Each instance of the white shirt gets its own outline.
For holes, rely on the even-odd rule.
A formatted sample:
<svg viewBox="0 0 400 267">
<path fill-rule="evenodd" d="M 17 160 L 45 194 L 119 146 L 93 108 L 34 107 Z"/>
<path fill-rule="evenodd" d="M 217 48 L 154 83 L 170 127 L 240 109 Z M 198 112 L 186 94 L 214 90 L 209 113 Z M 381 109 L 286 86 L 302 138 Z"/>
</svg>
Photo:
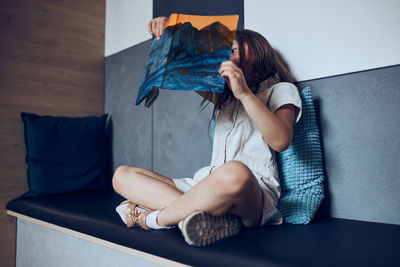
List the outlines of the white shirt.
<svg viewBox="0 0 400 267">
<path fill-rule="evenodd" d="M 280 194 L 279 176 L 274 152 L 264 140 L 260 132 L 248 115 L 240 101 L 234 99 L 227 102 L 220 111 L 216 122 L 213 145 L 211 165 L 203 168 L 196 172 L 193 178 L 193 182 L 197 183 L 208 175 L 218 167 L 231 160 L 236 160 L 241 162 L 248 166 L 257 179 L 262 188 L 271 191 L 275 197 L 275 203 L 279 200 Z M 296 120 L 297 123 L 301 116 L 301 101 L 297 87 L 291 83 L 283 82 L 268 87 L 268 79 L 260 84 L 259 90 L 256 94 L 257 98 L 273 113 L 282 106 L 286 104 L 294 104 L 299 110 Z"/>
</svg>

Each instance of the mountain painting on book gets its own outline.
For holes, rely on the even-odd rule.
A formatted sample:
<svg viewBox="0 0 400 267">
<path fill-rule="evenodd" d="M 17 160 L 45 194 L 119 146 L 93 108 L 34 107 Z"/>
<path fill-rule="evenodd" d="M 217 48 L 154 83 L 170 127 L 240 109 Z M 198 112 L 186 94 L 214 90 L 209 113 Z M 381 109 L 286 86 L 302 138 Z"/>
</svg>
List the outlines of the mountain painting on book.
<svg viewBox="0 0 400 267">
<path fill-rule="evenodd" d="M 142 101 L 146 99 L 145 106 L 150 107 L 156 99 L 158 95 L 159 89 L 222 92 L 224 89 L 224 80 L 218 73 L 219 67 L 222 62 L 230 59 L 230 54 L 232 45 L 235 35 L 238 19 L 238 15 L 219 16 L 201 16 L 178 14 L 172 14 L 170 17 L 162 34 L 160 40 L 154 39 L 151 46 L 149 58 L 148 58 L 145 71 L 135 105 L 139 105 Z"/>
</svg>

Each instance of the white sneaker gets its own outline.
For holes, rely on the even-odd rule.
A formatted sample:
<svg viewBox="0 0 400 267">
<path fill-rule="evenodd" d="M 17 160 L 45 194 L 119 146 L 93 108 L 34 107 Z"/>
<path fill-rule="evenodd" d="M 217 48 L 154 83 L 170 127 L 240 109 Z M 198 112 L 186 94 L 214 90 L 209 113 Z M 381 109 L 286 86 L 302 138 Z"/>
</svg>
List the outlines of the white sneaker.
<svg viewBox="0 0 400 267">
<path fill-rule="evenodd" d="M 204 246 L 213 243 L 217 241 L 237 234 L 240 230 L 241 226 L 240 218 L 231 214 L 227 214 L 222 216 L 214 216 L 208 213 L 200 211 L 192 213 L 179 223 L 179 227 L 181 230 L 186 242 L 190 245 L 199 246 Z"/>
<path fill-rule="evenodd" d="M 125 223 L 127 227 L 137 227 L 146 230 L 150 228 L 146 225 L 146 218 L 149 213 L 151 213 L 151 210 L 141 207 L 138 205 L 128 200 L 124 200 L 120 205 L 116 207 L 116 211 L 119 215 L 124 223 Z"/>
</svg>

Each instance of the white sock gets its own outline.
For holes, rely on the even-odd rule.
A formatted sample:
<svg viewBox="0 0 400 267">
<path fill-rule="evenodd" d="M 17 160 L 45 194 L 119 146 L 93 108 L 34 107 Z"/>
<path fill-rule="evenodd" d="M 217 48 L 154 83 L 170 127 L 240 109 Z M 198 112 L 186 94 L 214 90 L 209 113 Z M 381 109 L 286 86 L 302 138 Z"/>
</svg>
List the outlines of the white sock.
<svg viewBox="0 0 400 267">
<path fill-rule="evenodd" d="M 158 230 L 159 229 L 169 229 L 175 227 L 173 226 L 160 226 L 157 222 L 157 217 L 159 213 L 162 210 L 157 210 L 148 214 L 146 218 L 146 224 L 149 228 Z"/>
<path fill-rule="evenodd" d="M 183 230 L 183 221 L 185 220 L 181 220 L 180 222 L 179 220 L 178 227 L 182 232 Z"/>
</svg>

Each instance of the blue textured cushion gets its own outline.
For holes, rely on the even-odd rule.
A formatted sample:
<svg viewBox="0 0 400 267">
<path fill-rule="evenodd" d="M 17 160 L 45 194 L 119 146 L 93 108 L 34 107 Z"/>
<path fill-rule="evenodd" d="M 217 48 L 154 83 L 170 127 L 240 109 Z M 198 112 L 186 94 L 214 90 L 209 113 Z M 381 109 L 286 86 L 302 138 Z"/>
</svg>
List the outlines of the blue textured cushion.
<svg viewBox="0 0 400 267">
<path fill-rule="evenodd" d="M 281 184 L 282 193 L 278 208 L 282 215 L 285 222 L 295 224 L 308 224 L 313 218 L 324 198 L 324 190 L 323 183 L 324 177 L 322 152 L 321 148 L 319 131 L 316 120 L 315 111 L 310 88 L 306 87 L 300 94 L 302 101 L 302 116 L 299 122 L 294 126 L 292 143 L 287 150 L 276 154 Z"/>
<path fill-rule="evenodd" d="M 40 116 L 29 113 L 21 113 L 21 117 L 24 123 L 26 150 L 27 148 L 26 162 L 28 165 L 28 182 L 30 190 L 24 196 L 33 196 L 71 192 L 94 191 L 104 190 L 110 188 L 111 182 L 108 171 L 108 149 L 105 124 L 106 124 L 107 115 L 96 117 L 72 118 L 48 116 Z"/>
</svg>

